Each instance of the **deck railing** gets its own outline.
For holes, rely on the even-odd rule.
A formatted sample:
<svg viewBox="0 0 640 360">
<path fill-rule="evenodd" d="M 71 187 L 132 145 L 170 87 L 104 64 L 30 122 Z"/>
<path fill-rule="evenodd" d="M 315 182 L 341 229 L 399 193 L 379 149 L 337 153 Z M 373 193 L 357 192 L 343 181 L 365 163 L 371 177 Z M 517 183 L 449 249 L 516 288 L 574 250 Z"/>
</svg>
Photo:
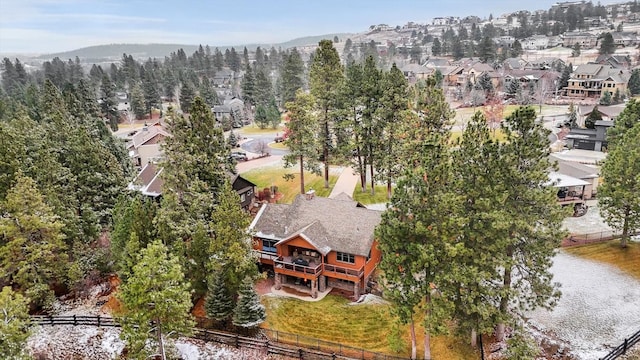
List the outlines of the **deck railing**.
<svg viewBox="0 0 640 360">
<path fill-rule="evenodd" d="M 284 261 L 282 257 L 278 257 L 278 258 L 274 260 L 274 266 L 276 270 L 281 269 L 288 270 L 296 272 L 318 276 L 322 271 L 322 264 L 315 266 L 315 267 L 299 265 L 292 263 L 293 262 Z"/>
</svg>

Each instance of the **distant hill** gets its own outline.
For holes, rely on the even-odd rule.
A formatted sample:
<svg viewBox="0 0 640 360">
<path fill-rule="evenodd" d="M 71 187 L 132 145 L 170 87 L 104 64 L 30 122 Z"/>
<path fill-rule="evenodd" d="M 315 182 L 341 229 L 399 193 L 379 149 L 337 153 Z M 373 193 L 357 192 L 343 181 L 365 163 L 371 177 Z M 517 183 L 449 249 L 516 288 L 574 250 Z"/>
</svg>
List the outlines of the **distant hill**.
<svg viewBox="0 0 640 360">
<path fill-rule="evenodd" d="M 77 56 L 82 60 L 86 62 L 94 62 L 102 60 L 116 60 L 121 58 L 124 53 L 131 55 L 136 59 L 157 58 L 161 59 L 173 52 L 181 48 L 189 55 L 190 55 L 198 49 L 199 45 L 173 44 L 110 44 L 102 45 L 92 46 L 64 52 L 40 55 L 36 59 L 45 60 L 52 59 L 57 57 L 63 60 L 73 59 Z M 250 44 L 233 46 L 238 50 L 242 50 L 245 46 L 250 50 L 254 50 L 258 46 L 268 49 L 273 46 L 277 48 L 280 47 L 284 49 L 304 46 L 316 44 L 323 39 L 332 39 L 336 36 L 342 40 L 351 35 L 347 33 L 337 33 L 333 34 L 329 34 L 297 38 L 286 42 L 275 44 Z M 224 51 L 232 46 L 216 46 L 222 51 Z M 213 49 L 217 47 L 213 45 L 209 46 Z"/>
</svg>

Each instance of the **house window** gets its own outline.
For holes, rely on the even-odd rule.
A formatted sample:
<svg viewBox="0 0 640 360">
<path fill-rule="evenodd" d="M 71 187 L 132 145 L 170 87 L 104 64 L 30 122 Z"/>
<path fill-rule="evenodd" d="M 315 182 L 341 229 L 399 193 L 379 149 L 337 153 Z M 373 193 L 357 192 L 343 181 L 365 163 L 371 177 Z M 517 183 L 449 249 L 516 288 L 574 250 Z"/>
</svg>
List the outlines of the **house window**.
<svg viewBox="0 0 640 360">
<path fill-rule="evenodd" d="M 245 201 L 245 194 L 243 194 L 245 193 L 241 194 L 240 198 L 242 203 L 243 202 Z"/>
<path fill-rule="evenodd" d="M 343 262 L 351 263 L 354 264 L 355 262 L 355 257 L 353 254 L 338 252 L 337 255 L 337 260 Z"/>
<path fill-rule="evenodd" d="M 277 251 L 275 245 L 278 241 L 277 240 L 267 239 L 262 239 L 262 251 L 267 252 L 273 253 L 277 253 Z"/>
</svg>

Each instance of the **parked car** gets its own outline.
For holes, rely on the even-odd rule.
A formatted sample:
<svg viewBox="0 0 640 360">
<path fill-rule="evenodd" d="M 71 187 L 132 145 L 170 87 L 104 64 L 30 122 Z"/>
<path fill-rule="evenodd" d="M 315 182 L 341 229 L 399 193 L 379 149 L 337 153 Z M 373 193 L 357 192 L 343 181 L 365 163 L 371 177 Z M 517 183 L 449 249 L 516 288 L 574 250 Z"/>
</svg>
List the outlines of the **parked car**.
<svg viewBox="0 0 640 360">
<path fill-rule="evenodd" d="M 248 159 L 247 155 L 245 153 L 239 152 L 232 152 L 230 155 L 231 158 L 236 160 L 237 161 L 247 161 Z"/>
<path fill-rule="evenodd" d="M 275 137 L 274 141 L 277 143 L 283 142 L 284 141 L 284 137 L 280 136 L 276 136 L 278 137 Z"/>
</svg>

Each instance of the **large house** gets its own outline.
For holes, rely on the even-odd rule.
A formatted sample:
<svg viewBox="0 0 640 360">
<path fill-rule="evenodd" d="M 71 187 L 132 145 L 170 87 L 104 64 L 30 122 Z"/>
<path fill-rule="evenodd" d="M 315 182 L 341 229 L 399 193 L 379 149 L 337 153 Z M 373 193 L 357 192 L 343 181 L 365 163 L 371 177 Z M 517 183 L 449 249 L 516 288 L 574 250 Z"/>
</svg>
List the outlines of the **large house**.
<svg viewBox="0 0 640 360">
<path fill-rule="evenodd" d="M 132 182 L 127 186 L 131 190 L 140 192 L 144 195 L 154 198 L 158 198 L 162 195 L 163 185 L 163 180 L 161 176 L 163 168 L 151 162 L 145 165 Z M 227 173 L 232 186 L 240 198 L 241 207 L 246 210 L 249 210 L 255 198 L 255 184 L 238 174 Z"/>
<path fill-rule="evenodd" d="M 157 123 L 149 126 L 146 125 L 140 130 L 136 132 L 128 143 L 127 148 L 134 165 L 138 169 L 143 168 L 147 163 L 157 161 L 161 158 L 163 153 L 161 147 L 161 145 L 169 134 L 160 123 Z"/>
<path fill-rule="evenodd" d="M 566 96 L 570 97 L 589 98 L 597 98 L 601 97 L 604 91 L 614 94 L 618 91 L 622 94 L 626 94 L 628 81 L 630 76 L 629 71 L 620 69 L 614 69 L 611 65 L 595 64 L 584 64 L 578 66 L 571 76 L 565 89 Z"/>
<path fill-rule="evenodd" d="M 343 193 L 334 198 L 315 197 L 313 191 L 304 195 L 299 195 L 292 204 L 264 204 L 257 214 L 250 227 L 253 233 L 253 248 L 259 255 L 259 261 L 262 268 L 272 268 L 275 275 L 275 288 L 289 287 L 309 294 L 314 298 L 321 292 L 336 288 L 353 292 L 356 299 L 365 291 L 370 277 L 380 261 L 381 255 L 374 237 L 374 230 L 381 220 L 381 212 L 367 209 Z"/>
</svg>

